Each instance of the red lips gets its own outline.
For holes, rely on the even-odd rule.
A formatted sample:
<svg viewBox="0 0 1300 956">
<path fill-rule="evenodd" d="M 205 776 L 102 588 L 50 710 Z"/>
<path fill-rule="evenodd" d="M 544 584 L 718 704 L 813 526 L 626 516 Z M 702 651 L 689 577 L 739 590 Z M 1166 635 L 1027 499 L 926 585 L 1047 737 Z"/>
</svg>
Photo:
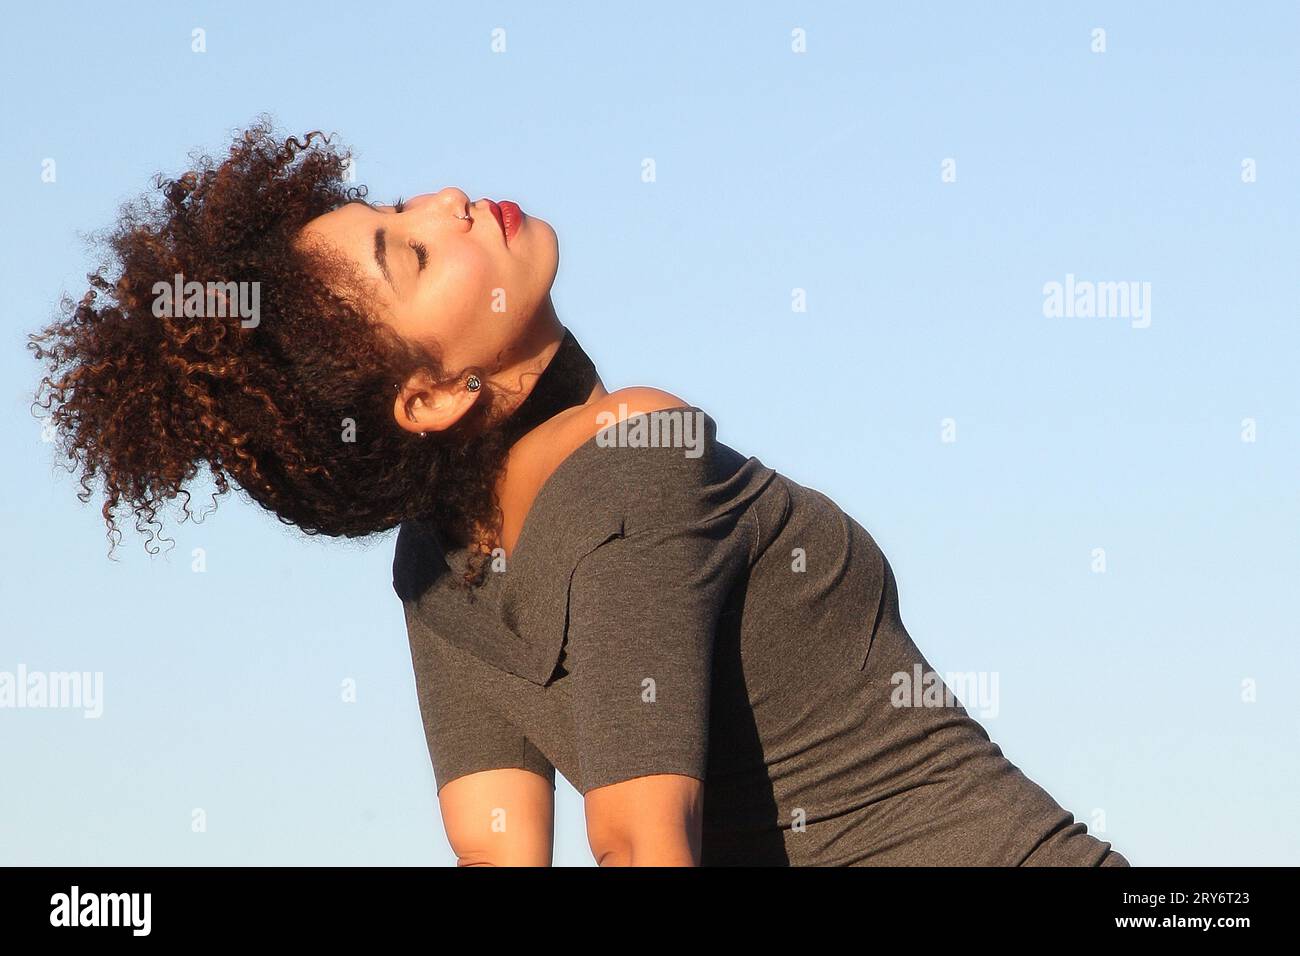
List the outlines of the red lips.
<svg viewBox="0 0 1300 956">
<path fill-rule="evenodd" d="M 507 244 L 517 235 L 523 223 L 524 215 L 521 208 L 515 203 L 511 201 L 504 201 L 497 206 L 503 219 L 503 230 Z"/>
<path fill-rule="evenodd" d="M 498 203 L 486 199 L 489 209 L 501 228 L 505 242 L 508 246 L 512 239 L 517 235 L 525 217 L 521 209 L 515 202 L 505 201 Z"/>
</svg>

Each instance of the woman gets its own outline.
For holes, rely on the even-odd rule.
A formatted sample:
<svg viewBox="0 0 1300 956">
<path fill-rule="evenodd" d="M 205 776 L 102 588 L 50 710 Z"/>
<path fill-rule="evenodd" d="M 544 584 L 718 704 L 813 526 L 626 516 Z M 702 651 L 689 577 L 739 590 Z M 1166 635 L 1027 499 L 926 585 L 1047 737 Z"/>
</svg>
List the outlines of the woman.
<svg viewBox="0 0 1300 956">
<path fill-rule="evenodd" d="M 512 204 L 473 200 L 454 188 L 380 206 L 344 185 L 345 157 L 317 135 L 278 142 L 264 122 L 236 138 L 228 157 L 158 184 L 161 197 L 126 208 L 111 239 L 112 269 L 91 276 L 92 290 L 32 343 L 49 367 L 39 396 L 82 476 L 83 498 L 101 481 L 111 542 L 123 510 L 153 542 L 161 528 L 160 508 L 177 497 L 187 518 L 190 485 L 205 465 L 222 494 L 233 482 L 280 519 L 313 533 L 356 537 L 400 526 L 393 580 L 406 612 L 419 695 L 446 831 L 462 865 L 550 863 L 554 773 L 557 768 L 583 793 L 590 845 L 602 865 L 1128 865 L 1010 763 L 936 677 L 901 625 L 893 573 L 869 534 L 827 499 L 716 441 L 716 422 L 703 410 L 653 387 L 608 391 L 550 303 L 559 250 L 553 229 Z"/>
</svg>

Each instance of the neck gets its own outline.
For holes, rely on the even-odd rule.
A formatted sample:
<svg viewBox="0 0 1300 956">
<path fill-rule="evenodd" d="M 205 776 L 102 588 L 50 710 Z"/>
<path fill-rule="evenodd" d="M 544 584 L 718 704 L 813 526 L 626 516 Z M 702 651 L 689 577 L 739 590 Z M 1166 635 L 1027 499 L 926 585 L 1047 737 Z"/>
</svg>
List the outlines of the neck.
<svg viewBox="0 0 1300 956">
<path fill-rule="evenodd" d="M 569 408 L 587 403 L 607 393 L 594 365 L 571 332 L 560 323 L 548 295 L 543 307 L 543 312 L 535 324 L 548 330 L 537 348 L 529 349 L 521 345 L 521 350 L 532 353 L 531 361 L 520 364 L 520 372 L 510 388 L 519 390 L 519 396 L 504 426 L 511 445 L 528 432 Z"/>
<path fill-rule="evenodd" d="M 511 344 L 501 357 L 497 370 L 489 377 L 500 393 L 511 398 L 503 411 L 508 415 L 513 414 L 526 400 L 563 343 L 566 331 L 555 312 L 549 293 L 532 318 L 527 323 L 519 339 Z"/>
<path fill-rule="evenodd" d="M 511 469 L 510 463 L 519 440 L 568 409 L 586 404 L 607 394 L 594 365 L 571 332 L 559 323 L 548 296 L 540 325 L 554 324 L 552 338 L 533 351 L 533 361 L 520 363 L 518 381 L 508 380 L 511 390 L 519 390 L 519 398 L 500 427 L 507 458 L 502 473 L 497 476 L 496 499 L 499 504 L 503 500 L 502 487 Z M 461 546 L 467 545 L 465 541 L 441 527 L 438 532 Z M 521 354 L 530 351 L 520 346 Z"/>
</svg>

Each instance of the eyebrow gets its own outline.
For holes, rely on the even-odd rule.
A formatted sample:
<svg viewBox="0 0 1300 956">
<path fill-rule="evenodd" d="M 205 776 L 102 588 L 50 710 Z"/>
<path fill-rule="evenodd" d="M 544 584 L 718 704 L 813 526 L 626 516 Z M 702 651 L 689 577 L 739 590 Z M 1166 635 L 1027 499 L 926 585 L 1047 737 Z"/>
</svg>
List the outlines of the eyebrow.
<svg viewBox="0 0 1300 956">
<path fill-rule="evenodd" d="M 385 230 L 381 227 L 376 229 L 374 236 L 374 258 L 386 280 L 395 293 L 397 291 L 387 264 Z"/>
</svg>

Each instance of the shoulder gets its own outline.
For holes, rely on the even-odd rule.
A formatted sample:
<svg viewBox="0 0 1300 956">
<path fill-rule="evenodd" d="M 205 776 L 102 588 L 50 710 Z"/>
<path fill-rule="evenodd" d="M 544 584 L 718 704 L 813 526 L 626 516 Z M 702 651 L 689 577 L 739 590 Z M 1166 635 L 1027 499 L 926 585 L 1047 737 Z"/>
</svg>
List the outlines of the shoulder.
<svg viewBox="0 0 1300 956">
<path fill-rule="evenodd" d="M 632 417 L 659 411 L 690 408 L 689 404 L 677 396 L 657 388 L 637 386 L 617 390 L 587 405 L 568 410 L 566 420 L 556 422 L 562 437 L 560 441 L 564 454 L 571 452 L 594 437 L 605 428 Z"/>
<path fill-rule="evenodd" d="M 639 386 L 617 390 L 586 404 L 565 410 L 521 438 L 508 452 L 505 476 L 498 488 L 503 515 L 503 537 L 507 552 L 511 550 L 536 496 L 557 468 L 572 457 L 602 431 L 614 424 L 634 416 L 669 409 L 691 407 L 679 397 L 658 388 Z"/>
<path fill-rule="evenodd" d="M 565 410 L 524 437 L 516 446 L 515 456 L 530 459 L 536 464 L 528 469 L 536 480 L 550 474 L 558 465 L 608 427 L 635 416 L 662 410 L 691 408 L 686 401 L 668 392 L 653 387 L 637 386 L 617 390 L 589 403 Z"/>
<path fill-rule="evenodd" d="M 616 390 L 585 406 L 579 407 L 598 412 L 612 412 L 627 416 L 674 408 L 687 408 L 691 407 L 685 400 L 664 390 L 647 386 L 635 386 Z"/>
</svg>

